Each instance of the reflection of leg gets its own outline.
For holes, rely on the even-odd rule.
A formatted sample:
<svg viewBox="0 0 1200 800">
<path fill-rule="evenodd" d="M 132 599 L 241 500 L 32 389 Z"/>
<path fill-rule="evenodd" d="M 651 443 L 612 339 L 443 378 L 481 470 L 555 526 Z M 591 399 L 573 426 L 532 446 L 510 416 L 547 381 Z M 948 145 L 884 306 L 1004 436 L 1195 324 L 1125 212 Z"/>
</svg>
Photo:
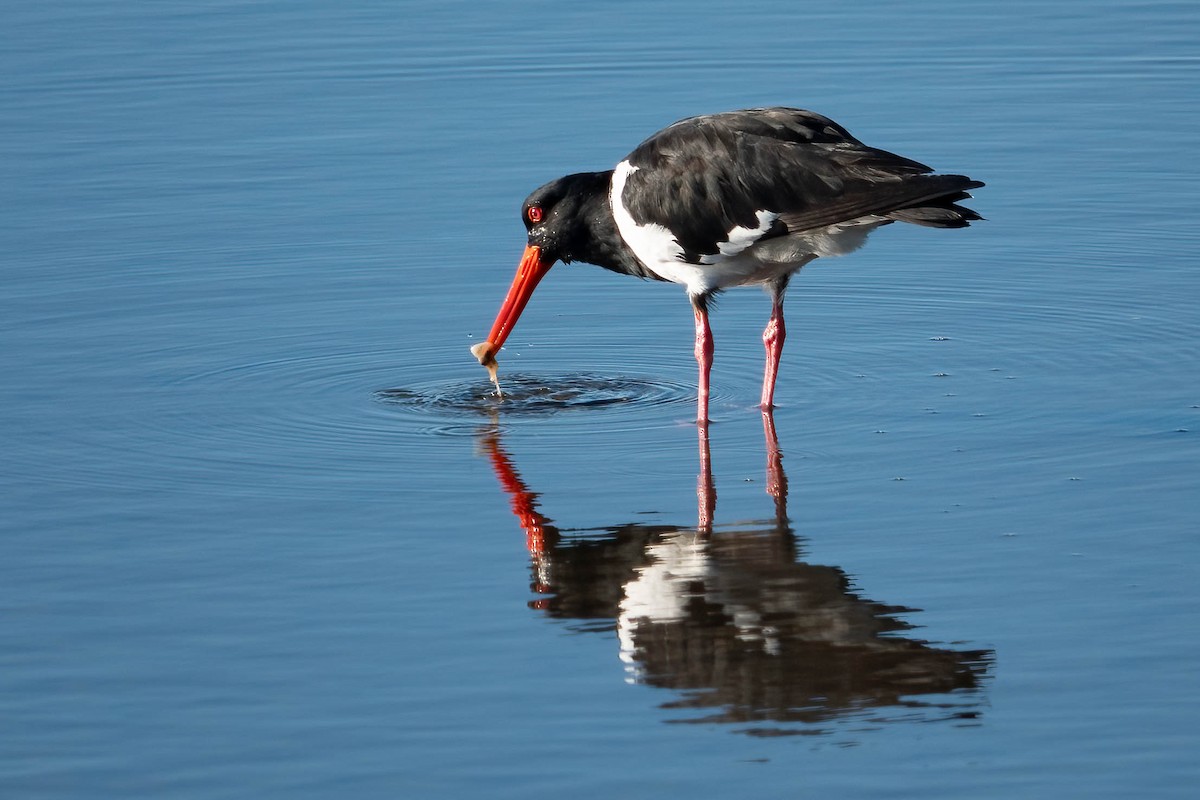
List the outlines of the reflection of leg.
<svg viewBox="0 0 1200 800">
<path fill-rule="evenodd" d="M 774 408 L 773 397 L 780 358 L 786 336 L 782 305 L 787 283 L 787 278 L 772 284 L 770 288 L 772 299 L 772 312 L 762 337 L 766 352 L 766 361 L 761 400 L 761 409 L 766 410 Z"/>
<path fill-rule="evenodd" d="M 783 456 L 778 445 L 778 440 L 773 417 L 773 412 L 769 409 L 765 409 L 762 413 L 767 461 L 766 469 L 767 493 L 775 498 L 776 516 L 779 521 L 784 521 L 787 517 L 786 505 L 787 497 L 787 478 L 782 465 Z"/>
<path fill-rule="evenodd" d="M 709 380 L 713 357 L 714 347 L 707 311 L 708 295 L 697 295 L 692 297 L 695 320 L 695 356 L 699 365 L 698 398 L 698 407 L 697 422 L 704 424 L 708 422 L 709 391 Z"/>
<path fill-rule="evenodd" d="M 700 468 L 697 482 L 698 516 L 697 529 L 702 532 L 710 532 L 716 505 L 716 495 L 713 478 L 710 453 L 709 432 L 707 424 L 700 424 L 698 428 L 699 434 L 699 446 Z"/>
</svg>

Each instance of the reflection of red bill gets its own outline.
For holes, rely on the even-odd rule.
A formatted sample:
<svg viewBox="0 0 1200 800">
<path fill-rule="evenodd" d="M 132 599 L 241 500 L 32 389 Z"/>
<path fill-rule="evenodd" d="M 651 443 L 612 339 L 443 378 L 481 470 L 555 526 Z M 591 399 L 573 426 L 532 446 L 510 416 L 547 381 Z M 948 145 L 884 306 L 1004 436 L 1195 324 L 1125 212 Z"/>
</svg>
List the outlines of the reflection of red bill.
<svg viewBox="0 0 1200 800">
<path fill-rule="evenodd" d="M 545 539 L 546 527 L 550 524 L 537 508 L 537 495 L 531 492 L 517 472 L 500 443 L 497 434 L 489 434 L 482 441 L 488 452 L 494 472 L 504 490 L 510 497 L 511 507 L 527 537 L 527 546 L 531 556 L 538 560 L 544 556 L 546 544 Z M 533 587 L 537 593 L 549 593 L 550 587 L 540 582 Z M 545 608 L 546 599 L 531 601 L 531 608 Z"/>
</svg>

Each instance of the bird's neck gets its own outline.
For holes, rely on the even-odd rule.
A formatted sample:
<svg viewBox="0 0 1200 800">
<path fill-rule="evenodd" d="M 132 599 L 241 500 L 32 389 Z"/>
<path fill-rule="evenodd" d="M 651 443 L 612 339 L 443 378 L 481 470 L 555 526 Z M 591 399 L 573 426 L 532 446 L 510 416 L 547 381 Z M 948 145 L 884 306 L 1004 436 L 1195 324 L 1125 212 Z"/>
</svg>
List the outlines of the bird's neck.
<svg viewBox="0 0 1200 800">
<path fill-rule="evenodd" d="M 588 187 L 582 198 L 578 212 L 578 217 L 584 230 L 569 254 L 569 260 L 590 263 L 616 272 L 644 277 L 652 277 L 626 244 L 618 231 L 612 211 L 609 194 L 613 170 L 590 173 Z"/>
</svg>

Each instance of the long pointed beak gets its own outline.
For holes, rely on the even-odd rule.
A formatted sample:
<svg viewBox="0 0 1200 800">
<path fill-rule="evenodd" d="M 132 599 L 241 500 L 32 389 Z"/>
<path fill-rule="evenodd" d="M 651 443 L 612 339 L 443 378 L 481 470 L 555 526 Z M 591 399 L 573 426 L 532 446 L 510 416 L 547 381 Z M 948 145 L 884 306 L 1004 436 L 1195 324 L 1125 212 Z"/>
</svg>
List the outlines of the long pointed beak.
<svg viewBox="0 0 1200 800">
<path fill-rule="evenodd" d="M 493 361 L 496 354 L 504 344 L 529 300 L 535 288 L 554 263 L 542 261 L 539 246 L 528 245 L 518 266 L 516 274 L 506 297 L 500 309 L 486 341 L 472 348 L 472 352 L 484 366 Z"/>
</svg>

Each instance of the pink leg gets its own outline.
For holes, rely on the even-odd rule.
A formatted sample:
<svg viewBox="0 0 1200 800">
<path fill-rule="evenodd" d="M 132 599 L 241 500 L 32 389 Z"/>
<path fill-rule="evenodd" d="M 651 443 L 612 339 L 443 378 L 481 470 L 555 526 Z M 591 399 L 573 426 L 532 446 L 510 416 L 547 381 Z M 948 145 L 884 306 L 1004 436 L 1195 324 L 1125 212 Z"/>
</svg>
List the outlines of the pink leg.
<svg viewBox="0 0 1200 800">
<path fill-rule="evenodd" d="M 698 409 L 697 422 L 702 425 L 707 425 L 709 421 L 708 411 L 710 391 L 710 384 L 709 380 L 713 357 L 714 345 L 706 309 L 702 299 L 698 302 L 694 301 L 695 329 L 695 356 L 699 364 Z"/>
<path fill-rule="evenodd" d="M 774 292 L 771 316 L 762 336 L 766 352 L 766 362 L 760 408 L 767 410 L 774 408 L 773 398 L 780 357 L 782 352 L 786 334 L 782 307 L 783 297 L 782 291 Z"/>
</svg>

